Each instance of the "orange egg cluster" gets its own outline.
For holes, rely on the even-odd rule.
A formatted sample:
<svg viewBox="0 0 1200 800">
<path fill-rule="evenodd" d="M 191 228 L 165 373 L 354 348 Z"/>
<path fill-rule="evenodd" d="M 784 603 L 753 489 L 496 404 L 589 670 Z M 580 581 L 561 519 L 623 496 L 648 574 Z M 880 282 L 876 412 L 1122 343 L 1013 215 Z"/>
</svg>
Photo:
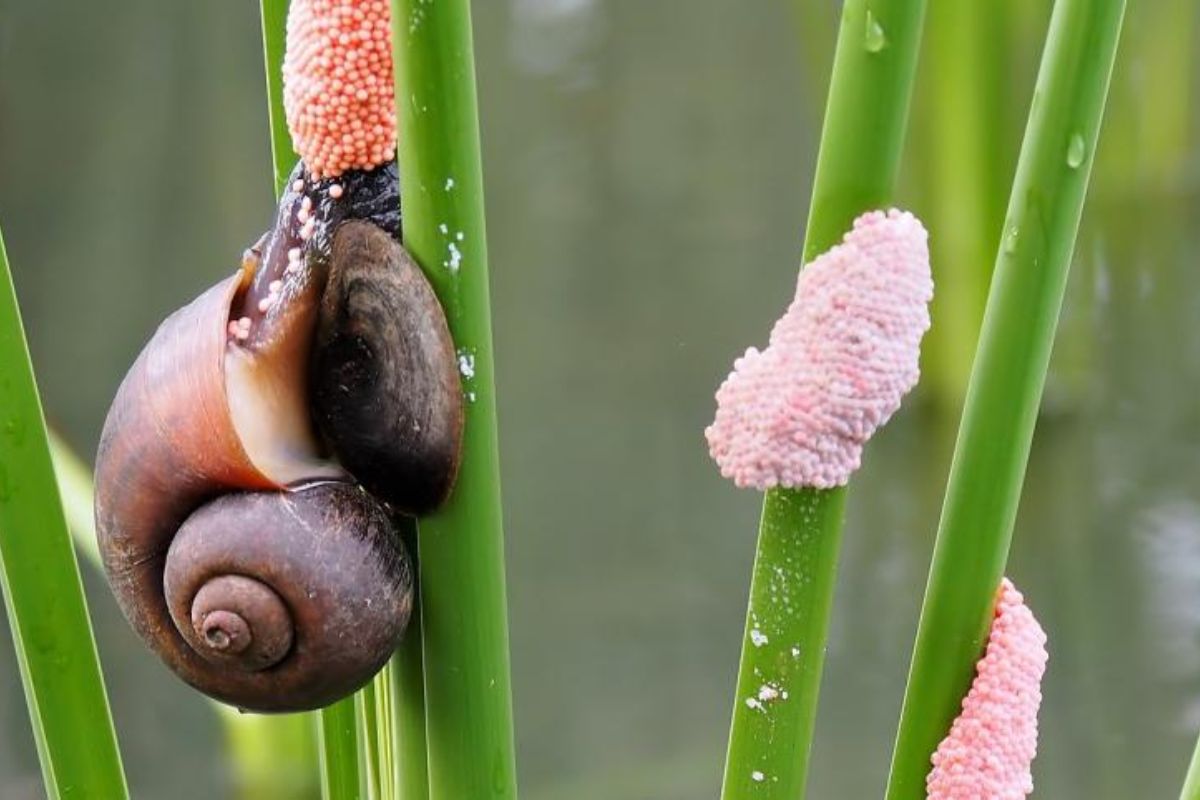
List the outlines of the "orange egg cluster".
<svg viewBox="0 0 1200 800">
<path fill-rule="evenodd" d="M 285 113 L 294 145 L 313 178 L 335 177 L 350 169 L 372 169 L 394 158 L 396 136 L 389 0 L 292 0 L 287 21 L 287 49 L 283 66 Z"/>
</svg>

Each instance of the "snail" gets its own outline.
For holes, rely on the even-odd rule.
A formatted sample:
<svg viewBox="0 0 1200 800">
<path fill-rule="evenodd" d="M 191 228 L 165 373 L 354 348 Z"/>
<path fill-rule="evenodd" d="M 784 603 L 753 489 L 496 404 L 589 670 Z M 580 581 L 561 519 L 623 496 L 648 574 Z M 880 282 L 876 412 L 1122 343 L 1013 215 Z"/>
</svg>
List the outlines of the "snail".
<svg viewBox="0 0 1200 800">
<path fill-rule="evenodd" d="M 464 417 L 454 347 L 444 314 L 428 282 L 400 244 L 400 213 L 395 162 L 370 170 L 351 170 L 335 179 L 314 180 L 298 165 L 280 202 L 274 228 L 245 253 L 240 269 L 164 320 L 119 387 L 103 429 L 96 462 L 96 521 L 106 573 L 124 614 L 149 646 L 188 684 L 217 699 L 250 711 L 279 712 L 319 708 L 358 689 L 384 664 L 400 640 L 413 604 L 413 568 L 400 535 L 406 516 L 430 512 L 446 499 L 456 478 Z"/>
</svg>

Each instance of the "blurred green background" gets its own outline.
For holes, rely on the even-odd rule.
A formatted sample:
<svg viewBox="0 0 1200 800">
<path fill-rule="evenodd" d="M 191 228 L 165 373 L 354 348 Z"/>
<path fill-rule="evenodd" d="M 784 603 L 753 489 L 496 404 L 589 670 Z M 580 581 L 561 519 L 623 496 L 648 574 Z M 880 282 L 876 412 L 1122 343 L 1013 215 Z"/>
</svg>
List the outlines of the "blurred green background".
<svg viewBox="0 0 1200 800">
<path fill-rule="evenodd" d="M 494 293 L 517 733 L 524 798 L 687 800 L 715 795 L 723 758 L 760 498 L 720 481 L 702 443 L 716 385 L 745 346 L 762 343 L 793 289 L 839 6 L 828 0 L 479 0 L 475 14 Z M 1200 144 L 1196 116 L 1198 22 L 1195 0 L 1142 0 L 1131 5 L 1009 569 L 1051 637 L 1036 796 L 1060 798 L 1174 797 L 1200 722 Z M 257 4 L 246 0 L 212 2 L 0 0 L 0 211 L 46 406 L 53 422 L 82 453 L 90 454 L 118 380 L 159 319 L 231 269 L 272 216 Z M 964 382 L 1051 2 L 990 4 L 932 0 L 900 203 L 919 212 L 931 229 L 939 291 L 922 388 L 871 449 L 853 486 L 810 791 L 813 798 L 871 798 L 882 790 Z M 218 716 L 141 648 L 94 569 L 84 574 L 134 796 L 180 800 L 237 796 Z M 0 798 L 39 798 L 38 769 L 8 632 L 0 634 Z M 283 765 L 278 796 L 313 796 L 302 771 Z"/>
</svg>

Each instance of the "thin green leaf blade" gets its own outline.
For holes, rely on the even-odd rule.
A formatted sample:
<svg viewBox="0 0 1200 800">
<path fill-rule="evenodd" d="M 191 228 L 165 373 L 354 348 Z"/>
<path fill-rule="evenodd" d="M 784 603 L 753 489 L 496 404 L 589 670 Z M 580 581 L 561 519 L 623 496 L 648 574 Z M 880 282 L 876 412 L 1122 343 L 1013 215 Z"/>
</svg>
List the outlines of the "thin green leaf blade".
<svg viewBox="0 0 1200 800">
<path fill-rule="evenodd" d="M 260 13 L 262 25 L 264 59 L 273 170 L 273 186 L 277 197 L 280 193 L 288 176 L 299 158 L 293 148 L 284 113 L 282 66 L 286 45 L 286 20 L 289 0 L 260 0 Z"/>
<path fill-rule="evenodd" d="M 424 701 L 424 675 L 419 602 L 404 640 L 389 666 L 391 731 L 393 739 L 393 784 L 398 800 L 425 800 L 429 797 L 428 754 L 426 739 L 426 719 Z"/>
<path fill-rule="evenodd" d="M 381 762 L 381 748 L 378 709 L 379 696 L 377 692 L 378 676 L 354 695 L 358 734 L 359 760 L 363 770 L 362 780 L 366 787 L 365 793 L 368 800 L 381 800 L 383 793 Z"/>
<path fill-rule="evenodd" d="M 1180 796 L 1180 800 L 1200 800 L 1200 742 L 1198 742 L 1191 759 Z"/>
<path fill-rule="evenodd" d="M 52 798 L 67 797 L 126 798 L 128 791 L 79 574 L 54 473 L 47 434 L 2 238 L 0 238 L 0 379 L 0 578 L 48 795 Z"/>
<path fill-rule="evenodd" d="M 324 708 L 318 717 L 318 726 L 322 800 L 359 800 L 364 797 L 359 770 L 358 729 L 359 722 L 356 712 L 356 699 L 353 695 Z"/>
</svg>

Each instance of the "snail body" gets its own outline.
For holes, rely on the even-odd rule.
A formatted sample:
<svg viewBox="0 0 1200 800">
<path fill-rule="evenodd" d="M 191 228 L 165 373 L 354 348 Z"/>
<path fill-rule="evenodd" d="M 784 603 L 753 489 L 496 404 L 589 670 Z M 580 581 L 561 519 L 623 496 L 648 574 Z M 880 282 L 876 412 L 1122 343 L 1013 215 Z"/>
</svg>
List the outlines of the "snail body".
<svg viewBox="0 0 1200 800">
<path fill-rule="evenodd" d="M 96 518 L 100 546 L 110 583 L 126 617 L 151 648 L 185 681 L 214 698 L 254 711 L 288 711 L 320 707 L 358 689 L 384 664 L 403 634 L 412 607 L 413 569 L 397 529 L 399 512 L 424 513 L 445 500 L 457 472 L 463 414 L 453 344 L 440 306 L 427 282 L 397 241 L 399 221 L 394 167 L 343 176 L 345 201 L 332 202 L 324 184 L 297 182 L 282 199 L 275 227 L 245 257 L 241 269 L 165 319 L 121 383 L 105 425 L 96 462 Z"/>
</svg>

